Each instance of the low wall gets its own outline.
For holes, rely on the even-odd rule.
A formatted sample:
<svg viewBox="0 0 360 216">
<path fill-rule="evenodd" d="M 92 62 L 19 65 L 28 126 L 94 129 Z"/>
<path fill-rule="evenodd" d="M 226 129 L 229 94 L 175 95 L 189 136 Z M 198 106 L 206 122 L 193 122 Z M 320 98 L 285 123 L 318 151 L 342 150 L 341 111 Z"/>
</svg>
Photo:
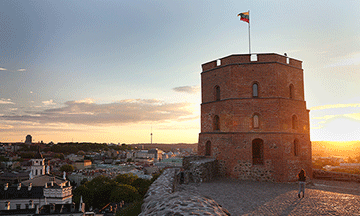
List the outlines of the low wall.
<svg viewBox="0 0 360 216">
<path fill-rule="evenodd" d="M 352 181 L 359 182 L 360 184 L 360 175 L 354 174 L 345 173 L 337 172 L 326 171 L 318 169 L 313 169 L 313 178 L 316 179 L 325 179 L 329 180 L 346 181 Z"/>
<path fill-rule="evenodd" d="M 200 156 L 189 156 L 183 158 L 183 168 L 184 168 L 187 179 L 191 182 L 206 182 L 210 181 L 215 177 L 218 175 L 217 161 L 213 158 L 212 157 Z"/>
<path fill-rule="evenodd" d="M 145 197 L 140 216 L 155 216 L 159 215 L 164 216 L 169 215 L 217 215 L 221 216 L 230 215 L 228 211 L 220 206 L 213 200 L 202 196 L 194 190 L 188 191 L 176 191 L 180 189 L 177 185 L 177 175 L 180 169 L 173 168 L 169 169 L 166 169 L 162 174 L 150 187 Z M 183 186 L 186 187 L 187 185 Z"/>
</svg>

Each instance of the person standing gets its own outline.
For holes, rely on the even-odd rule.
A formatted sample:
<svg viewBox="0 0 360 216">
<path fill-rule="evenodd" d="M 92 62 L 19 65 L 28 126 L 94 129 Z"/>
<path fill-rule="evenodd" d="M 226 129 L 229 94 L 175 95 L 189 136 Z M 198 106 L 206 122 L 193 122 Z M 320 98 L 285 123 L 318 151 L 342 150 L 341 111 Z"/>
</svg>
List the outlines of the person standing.
<svg viewBox="0 0 360 216">
<path fill-rule="evenodd" d="M 306 176 L 305 171 L 306 170 L 302 169 L 301 170 L 299 173 L 297 177 L 298 177 L 299 183 L 299 189 L 298 196 L 300 199 L 301 191 L 302 193 L 302 197 L 304 197 L 305 189 Z"/>
</svg>

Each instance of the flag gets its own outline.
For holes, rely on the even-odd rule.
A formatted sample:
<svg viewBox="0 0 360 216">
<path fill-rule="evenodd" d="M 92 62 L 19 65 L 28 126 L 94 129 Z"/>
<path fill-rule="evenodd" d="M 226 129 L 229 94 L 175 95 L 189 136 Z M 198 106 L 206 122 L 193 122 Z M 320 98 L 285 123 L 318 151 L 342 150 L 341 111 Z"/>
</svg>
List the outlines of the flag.
<svg viewBox="0 0 360 216">
<path fill-rule="evenodd" d="M 244 21 L 245 22 L 249 23 L 249 12 L 242 12 L 244 13 L 239 13 L 238 16 L 240 16 L 240 20 Z"/>
</svg>

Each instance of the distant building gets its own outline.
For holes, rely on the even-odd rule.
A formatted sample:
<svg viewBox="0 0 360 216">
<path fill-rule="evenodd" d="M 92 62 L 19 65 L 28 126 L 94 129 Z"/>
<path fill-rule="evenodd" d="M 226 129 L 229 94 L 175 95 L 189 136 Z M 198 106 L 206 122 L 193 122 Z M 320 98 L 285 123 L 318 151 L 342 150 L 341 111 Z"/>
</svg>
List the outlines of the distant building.
<svg viewBox="0 0 360 216">
<path fill-rule="evenodd" d="M 75 161 L 74 165 L 75 169 L 80 170 L 82 170 L 87 168 L 91 168 L 92 164 L 91 160 L 84 160 L 80 161 Z"/>
<path fill-rule="evenodd" d="M 32 162 L 31 170 L 29 174 L 29 179 L 13 185 L 6 183 L 0 186 L 0 210 L 29 209 L 37 208 L 49 203 L 60 204 L 72 203 L 72 186 L 70 185 L 70 181 L 66 180 L 65 176 L 62 178 L 57 177 L 49 174 L 49 167 L 45 168 L 45 161 L 39 150 L 35 157 L 31 160 Z"/>
<path fill-rule="evenodd" d="M 75 162 L 76 161 L 80 161 L 84 160 L 84 156 L 82 155 L 81 155 L 70 154 L 65 157 L 65 158 L 70 160 L 71 161 Z"/>
<path fill-rule="evenodd" d="M 31 170 L 31 176 L 35 177 L 36 176 L 46 175 L 45 174 L 45 160 L 40 152 L 40 149 L 38 149 L 38 151 L 33 159 L 31 159 L 32 163 Z"/>
<path fill-rule="evenodd" d="M 32 144 L 32 136 L 31 135 L 27 135 L 25 140 L 25 144 Z"/>
<path fill-rule="evenodd" d="M 29 179 L 29 170 L 28 172 L 14 173 L 6 172 L 1 175 L 0 176 L 0 184 L 4 184 L 7 183 L 12 184 L 16 184 L 18 183 Z"/>
</svg>

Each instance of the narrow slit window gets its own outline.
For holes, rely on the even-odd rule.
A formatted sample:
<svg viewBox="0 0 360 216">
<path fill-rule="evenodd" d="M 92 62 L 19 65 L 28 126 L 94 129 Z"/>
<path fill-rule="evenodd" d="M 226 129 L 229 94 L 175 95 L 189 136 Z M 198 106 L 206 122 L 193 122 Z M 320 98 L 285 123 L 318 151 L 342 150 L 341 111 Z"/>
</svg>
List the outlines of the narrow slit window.
<svg viewBox="0 0 360 216">
<path fill-rule="evenodd" d="M 252 87 L 253 97 L 258 97 L 258 84 L 256 83 L 254 83 Z"/>
<path fill-rule="evenodd" d="M 217 85 L 216 87 L 215 85 L 214 92 L 215 101 L 219 101 L 220 99 L 220 86 Z"/>
<path fill-rule="evenodd" d="M 290 99 L 294 99 L 294 85 L 292 84 L 290 84 L 289 89 L 289 93 L 290 95 L 289 94 Z"/>
<path fill-rule="evenodd" d="M 253 117 L 253 128 L 259 128 L 259 116 L 255 114 Z"/>
</svg>

